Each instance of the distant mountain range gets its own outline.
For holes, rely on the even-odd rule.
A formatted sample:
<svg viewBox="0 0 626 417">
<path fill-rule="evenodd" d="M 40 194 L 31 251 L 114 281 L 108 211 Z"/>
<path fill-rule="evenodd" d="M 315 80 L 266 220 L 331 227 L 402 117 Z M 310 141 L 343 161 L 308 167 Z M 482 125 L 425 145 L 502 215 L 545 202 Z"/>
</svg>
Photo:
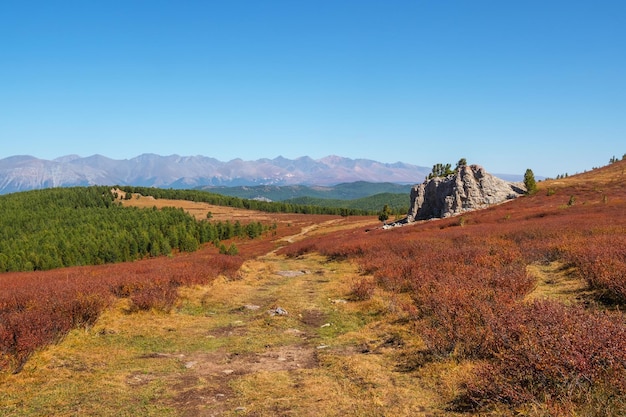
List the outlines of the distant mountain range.
<svg viewBox="0 0 626 417">
<path fill-rule="evenodd" d="M 282 157 L 252 161 L 237 159 L 226 162 L 203 156 L 161 156 L 153 154 L 144 154 L 131 159 L 115 160 L 99 155 L 84 157 L 70 155 L 51 160 L 40 159 L 30 156 L 13 156 L 0 160 L 0 194 L 40 188 L 97 185 L 131 185 L 167 188 L 193 188 L 211 186 L 305 185 L 327 186 L 358 181 L 410 184 L 422 181 L 431 169 L 398 162 L 391 164 L 362 159 L 353 159 L 331 156 L 317 160 L 305 156 L 293 160 Z"/>
<path fill-rule="evenodd" d="M 13 156 L 0 160 L 0 194 L 36 189 L 55 187 L 99 185 L 128 185 L 187 189 L 212 187 L 305 185 L 310 186 L 328 186 L 361 181 L 373 183 L 413 184 L 422 182 L 432 169 L 399 162 L 391 164 L 364 159 L 352 159 L 336 156 L 330 156 L 317 160 L 305 156 L 293 160 L 282 157 L 252 161 L 237 159 L 226 162 L 203 156 L 191 156 L 143 154 L 132 159 L 116 160 L 100 155 L 85 157 L 70 155 L 50 160 L 39 159 L 32 156 Z M 391 190 L 380 190 L 387 193 Z M 295 192 L 294 197 L 300 196 Z"/>
</svg>

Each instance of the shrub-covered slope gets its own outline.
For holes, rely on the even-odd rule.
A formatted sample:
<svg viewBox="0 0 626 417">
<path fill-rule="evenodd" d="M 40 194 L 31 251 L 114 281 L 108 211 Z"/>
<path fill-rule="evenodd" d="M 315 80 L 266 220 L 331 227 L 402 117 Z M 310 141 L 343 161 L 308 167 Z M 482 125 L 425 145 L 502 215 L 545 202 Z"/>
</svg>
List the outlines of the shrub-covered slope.
<svg viewBox="0 0 626 417">
<path fill-rule="evenodd" d="M 623 312 L 626 301 L 626 160 L 564 180 L 542 182 L 536 194 L 485 210 L 443 220 L 424 222 L 402 228 L 338 234 L 301 242 L 285 249 L 285 253 L 293 256 L 310 251 L 318 251 L 332 258 L 347 258 L 357 261 L 363 271 L 374 276 L 377 284 L 384 289 L 410 295 L 412 304 L 404 307 L 413 318 L 414 331 L 425 341 L 426 349 L 418 354 L 414 364 L 416 368 L 454 358 L 457 363 L 470 362 L 474 371 L 463 382 L 464 389 L 449 403 L 452 409 L 536 411 L 543 415 L 591 415 L 599 409 L 606 415 L 624 415 L 626 411 L 626 324 Z M 549 263 L 572 267 L 597 295 L 596 299 L 569 305 L 548 298 L 531 300 L 526 297 L 537 284 L 527 270 L 528 265 Z M 366 294 L 363 281 L 355 285 L 355 294 Z"/>
</svg>

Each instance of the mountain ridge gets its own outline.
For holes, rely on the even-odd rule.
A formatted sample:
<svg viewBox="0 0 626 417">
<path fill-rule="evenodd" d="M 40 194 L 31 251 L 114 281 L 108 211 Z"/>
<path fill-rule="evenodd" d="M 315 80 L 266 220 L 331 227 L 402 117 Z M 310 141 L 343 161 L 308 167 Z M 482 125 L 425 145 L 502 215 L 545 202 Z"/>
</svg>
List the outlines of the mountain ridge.
<svg viewBox="0 0 626 417">
<path fill-rule="evenodd" d="M 152 153 L 145 153 L 129 159 L 112 159 L 100 154 L 83 157 L 74 154 L 61 156 L 51 160 L 42 159 L 29 155 L 13 155 L 0 160 L 0 194 L 54 187 L 101 185 L 126 185 L 186 189 L 209 187 L 266 186 L 289 186 L 293 185 L 326 186 L 363 181 L 373 183 L 415 184 L 431 172 L 430 168 L 400 162 L 386 163 L 360 158 L 354 159 L 333 155 L 316 160 L 306 156 L 290 159 L 280 156 L 273 159 L 266 158 L 250 161 L 237 158 L 224 162 L 214 158 L 200 155 L 190 156 L 173 155 L 163 156 Z M 514 176 L 502 174 L 502 178 Z"/>
<path fill-rule="evenodd" d="M 193 188 L 211 186 L 303 185 L 314 186 L 327 186 L 358 181 L 412 184 L 429 172 L 428 168 L 398 162 L 391 164 L 365 159 L 352 159 L 333 155 L 316 160 L 307 156 L 291 159 L 280 156 L 273 159 L 264 158 L 249 162 L 239 158 L 224 162 L 211 157 L 201 156 L 159 155 L 151 153 L 145 153 L 130 159 L 113 159 L 99 154 L 83 157 L 76 155 L 68 155 L 49 160 L 37 158 L 29 155 L 15 155 L 0 160 L 0 194 L 53 187 L 96 185 L 124 185 L 151 186 L 165 188 Z"/>
</svg>

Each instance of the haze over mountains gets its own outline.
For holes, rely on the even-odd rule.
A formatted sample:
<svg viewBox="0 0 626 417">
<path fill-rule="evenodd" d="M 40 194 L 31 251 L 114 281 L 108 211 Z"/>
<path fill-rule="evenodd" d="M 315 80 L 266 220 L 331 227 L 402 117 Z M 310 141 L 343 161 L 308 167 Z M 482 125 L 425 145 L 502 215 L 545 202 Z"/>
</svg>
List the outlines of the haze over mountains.
<svg viewBox="0 0 626 417">
<path fill-rule="evenodd" d="M 326 186 L 359 181 L 410 184 L 421 182 L 432 169 L 399 162 L 391 164 L 364 159 L 352 159 L 336 156 L 330 156 L 317 160 L 305 156 L 293 160 L 282 157 L 252 161 L 237 159 L 226 162 L 203 156 L 191 156 L 144 154 L 131 159 L 117 160 L 100 155 L 85 157 L 70 155 L 50 160 L 39 159 L 31 156 L 13 156 L 0 160 L 0 194 L 43 188 L 56 187 L 98 185 L 129 185 L 168 188 L 191 188 L 213 186 L 298 185 L 311 185 Z"/>
</svg>

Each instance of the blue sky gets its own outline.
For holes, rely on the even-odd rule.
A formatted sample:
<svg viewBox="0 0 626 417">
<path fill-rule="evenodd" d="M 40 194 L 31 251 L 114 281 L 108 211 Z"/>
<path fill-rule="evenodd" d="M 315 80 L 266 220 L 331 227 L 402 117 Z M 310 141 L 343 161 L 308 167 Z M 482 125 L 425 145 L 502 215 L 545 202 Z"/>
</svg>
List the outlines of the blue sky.
<svg viewBox="0 0 626 417">
<path fill-rule="evenodd" d="M 329 155 L 430 166 L 441 161 L 455 164 L 461 157 L 484 166 L 489 172 L 520 174 L 530 167 L 537 176 L 581 172 L 626 154 L 626 1 L 469 0 L 359 1 L 304 0 L 274 1 L 165 1 L 153 0 L 51 1 L 0 1 L 0 157 L 27 154 L 48 159 L 70 154 L 88 156 L 96 153 L 120 160 L 146 153 L 212 156 L 220 160 L 310 156 L 317 159 Z"/>
</svg>

